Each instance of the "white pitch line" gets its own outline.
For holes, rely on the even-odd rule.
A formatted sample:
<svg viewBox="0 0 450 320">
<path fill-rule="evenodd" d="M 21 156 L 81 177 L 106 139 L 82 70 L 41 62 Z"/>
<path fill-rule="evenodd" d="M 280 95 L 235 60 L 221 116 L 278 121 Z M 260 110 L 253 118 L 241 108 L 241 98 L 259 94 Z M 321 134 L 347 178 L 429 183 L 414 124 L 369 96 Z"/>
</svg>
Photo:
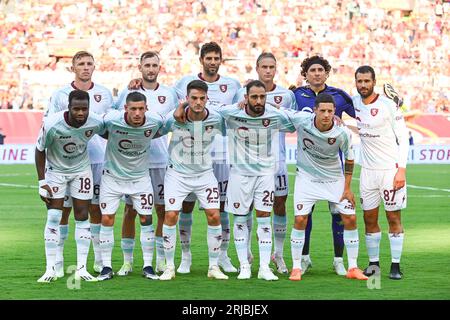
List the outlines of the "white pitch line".
<svg viewBox="0 0 450 320">
<path fill-rule="evenodd" d="M 38 188 L 38 186 L 30 185 L 11 184 L 5 183 L 0 183 L 0 186 L 12 187 L 23 188 Z"/>
<path fill-rule="evenodd" d="M 22 176 L 30 176 L 33 174 L 27 173 L 14 173 L 10 174 L 0 174 L 0 177 L 7 177 Z"/>
</svg>

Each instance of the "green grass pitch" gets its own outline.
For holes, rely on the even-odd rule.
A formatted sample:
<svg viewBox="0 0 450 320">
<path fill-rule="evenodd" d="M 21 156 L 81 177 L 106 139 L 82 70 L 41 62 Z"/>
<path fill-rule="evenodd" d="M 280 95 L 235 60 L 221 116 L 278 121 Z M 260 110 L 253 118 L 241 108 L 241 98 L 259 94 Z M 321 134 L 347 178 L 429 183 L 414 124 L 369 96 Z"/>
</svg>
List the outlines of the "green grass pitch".
<svg viewBox="0 0 450 320">
<path fill-rule="evenodd" d="M 206 277 L 207 268 L 206 219 L 202 212 L 195 211 L 192 242 L 193 262 L 190 275 L 177 275 L 175 280 L 166 282 L 146 280 L 141 276 L 142 260 L 139 240 L 136 241 L 134 273 L 127 277 L 115 277 L 110 281 L 95 283 L 81 282 L 80 289 L 69 289 L 67 283 L 71 281 L 69 275 L 50 284 L 39 284 L 35 281 L 41 276 L 45 268 L 43 232 L 46 218 L 46 210 L 37 193 L 37 182 L 34 165 L 1 165 L 0 170 L 0 252 L 1 259 L 0 288 L 0 299 L 182 299 L 221 299 L 246 300 L 285 299 L 289 300 L 324 299 L 450 299 L 450 165 L 409 165 L 408 170 L 408 207 L 403 214 L 403 222 L 406 233 L 402 261 L 403 280 L 395 281 L 388 279 L 390 256 L 386 219 L 384 213 L 379 214 L 383 234 L 380 255 L 382 272 L 379 289 L 369 289 L 364 281 L 349 280 L 335 275 L 332 269 L 333 251 L 332 247 L 331 218 L 323 201 L 316 206 L 310 251 L 314 267 L 303 277 L 302 282 L 292 282 L 282 274 L 278 282 L 268 282 L 257 279 L 258 251 L 254 228 L 252 246 L 256 260 L 252 269 L 252 280 L 239 281 L 232 273 L 228 281 L 214 281 Z M 290 165 L 290 195 L 287 203 L 288 213 L 288 231 L 284 249 L 286 262 L 291 269 L 290 234 L 293 220 L 292 197 L 295 167 Z M 113 268 L 116 272 L 122 264 L 122 253 L 120 247 L 120 231 L 123 207 L 119 208 L 115 232 L 116 244 L 113 253 Z M 70 222 L 70 232 L 65 248 L 65 267 L 76 264 L 73 215 Z M 357 207 L 360 241 L 359 267 L 364 268 L 368 262 L 364 238 L 364 227 L 361 207 Z M 238 262 L 234 245 L 231 240 L 229 254 L 234 264 Z M 180 260 L 180 246 L 178 242 L 175 259 L 177 267 Z M 353 190 L 358 198 L 358 179 L 353 180 Z M 91 248 L 89 259 L 89 269 L 92 273 L 93 253 Z M 356 179 L 359 175 L 359 167 L 355 174 Z"/>
</svg>

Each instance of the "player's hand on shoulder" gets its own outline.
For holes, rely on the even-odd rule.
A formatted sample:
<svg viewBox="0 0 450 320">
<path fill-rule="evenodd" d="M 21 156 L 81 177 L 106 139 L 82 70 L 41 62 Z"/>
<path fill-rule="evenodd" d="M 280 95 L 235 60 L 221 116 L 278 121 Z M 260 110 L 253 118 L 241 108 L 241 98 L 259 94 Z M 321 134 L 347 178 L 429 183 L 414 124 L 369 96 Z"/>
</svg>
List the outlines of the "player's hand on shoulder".
<svg viewBox="0 0 450 320">
<path fill-rule="evenodd" d="M 135 90 L 139 89 L 142 84 L 142 79 L 132 79 L 129 83 L 127 88 L 130 90 Z"/>
<path fill-rule="evenodd" d="M 246 100 L 241 100 L 243 101 L 240 101 L 237 105 L 239 109 L 243 109 L 245 108 L 247 104 Z"/>
<path fill-rule="evenodd" d="M 247 86 L 250 82 L 254 81 L 254 79 L 249 79 L 245 81 L 243 87 Z"/>
<path fill-rule="evenodd" d="M 186 116 L 185 109 L 188 105 L 188 103 L 184 100 L 180 100 L 179 104 L 176 110 L 174 111 L 173 116 L 176 121 L 181 123 L 185 123 L 186 121 Z"/>
<path fill-rule="evenodd" d="M 334 122 L 337 126 L 341 127 L 345 127 L 345 123 L 344 122 L 341 118 L 336 115 L 334 115 Z"/>
</svg>

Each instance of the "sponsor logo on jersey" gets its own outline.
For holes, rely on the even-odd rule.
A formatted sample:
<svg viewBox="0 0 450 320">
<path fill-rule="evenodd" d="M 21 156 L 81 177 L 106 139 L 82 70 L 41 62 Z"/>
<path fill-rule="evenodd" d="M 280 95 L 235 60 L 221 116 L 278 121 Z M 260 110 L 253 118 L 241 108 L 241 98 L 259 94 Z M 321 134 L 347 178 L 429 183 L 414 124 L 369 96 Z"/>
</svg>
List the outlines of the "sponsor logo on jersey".
<svg viewBox="0 0 450 320">
<path fill-rule="evenodd" d="M 66 144 L 63 146 L 64 151 L 68 153 L 72 153 L 76 151 L 77 147 L 75 143 L 71 142 Z"/>
<path fill-rule="evenodd" d="M 233 116 L 233 121 L 247 123 L 247 120 L 245 119 L 234 117 Z"/>
<path fill-rule="evenodd" d="M 59 139 L 69 139 L 72 137 L 70 136 L 59 136 Z"/>
<path fill-rule="evenodd" d="M 152 130 L 150 129 L 146 130 L 144 132 L 145 137 L 150 137 L 150 136 L 152 132 Z"/>
<path fill-rule="evenodd" d="M 302 149 L 304 150 L 308 149 L 309 150 L 313 150 L 320 153 L 323 153 L 323 149 L 319 146 L 315 145 L 313 141 L 307 138 L 304 138 L 303 141 L 303 145 L 306 147 Z"/>
<path fill-rule="evenodd" d="M 143 145 L 139 144 L 136 144 L 131 141 L 132 140 L 122 139 L 124 140 L 120 140 L 118 144 L 120 148 L 125 149 L 129 149 L 133 148 L 135 149 L 139 149 L 143 148 Z"/>
<path fill-rule="evenodd" d="M 378 113 L 379 109 L 375 108 L 371 108 L 370 112 L 372 116 L 376 116 Z"/>
<path fill-rule="evenodd" d="M 332 145 L 336 142 L 336 138 L 328 138 L 328 144 Z"/>
<path fill-rule="evenodd" d="M 174 204 L 175 202 L 175 198 L 170 198 L 169 201 L 170 204 Z"/>
<path fill-rule="evenodd" d="M 221 85 L 219 87 L 221 91 L 221 92 L 225 93 L 227 90 L 227 85 L 225 84 Z"/>
<path fill-rule="evenodd" d="M 355 111 L 360 112 L 361 110 L 357 108 L 355 108 Z"/>
<path fill-rule="evenodd" d="M 301 93 L 301 96 L 308 98 L 310 98 L 310 96 L 304 93 Z"/>
<path fill-rule="evenodd" d="M 211 133 L 214 127 L 213 125 L 207 125 L 209 126 L 205 126 L 205 130 L 207 133 Z"/>
<path fill-rule="evenodd" d="M 52 189 L 53 193 L 57 193 L 59 189 L 59 187 L 52 187 Z"/>
<path fill-rule="evenodd" d="M 115 130 L 115 133 L 126 135 L 128 135 L 128 132 L 125 131 Z"/>
<path fill-rule="evenodd" d="M 106 203 L 101 203 L 100 205 L 102 209 L 105 209 L 106 207 Z"/>
<path fill-rule="evenodd" d="M 280 96 L 274 96 L 274 101 L 276 104 L 280 104 L 282 102 L 282 98 L 284 97 Z"/>
<path fill-rule="evenodd" d="M 101 101 L 102 97 L 101 95 L 97 94 L 98 95 L 94 95 L 94 97 L 95 101 L 99 103 Z"/>
<path fill-rule="evenodd" d="M 166 100 L 166 96 L 158 96 L 158 101 L 162 104 L 164 104 Z"/>
<path fill-rule="evenodd" d="M 361 119 L 357 116 L 356 115 L 355 119 L 360 122 L 361 122 Z"/>
<path fill-rule="evenodd" d="M 237 210 L 240 206 L 240 203 L 236 202 L 235 201 L 234 206 Z"/>
<path fill-rule="evenodd" d="M 194 137 L 190 136 L 186 136 L 186 137 L 181 138 L 182 144 L 187 148 L 192 148 L 194 145 L 195 141 Z"/>
<path fill-rule="evenodd" d="M 90 137 L 92 136 L 93 130 L 88 130 L 85 132 L 85 136 L 89 138 Z"/>
<path fill-rule="evenodd" d="M 303 204 L 297 204 L 297 206 L 296 206 L 298 210 L 302 210 L 303 206 Z"/>
<path fill-rule="evenodd" d="M 270 123 L 270 119 L 264 119 L 263 118 L 262 123 L 264 127 L 268 127 Z"/>
</svg>

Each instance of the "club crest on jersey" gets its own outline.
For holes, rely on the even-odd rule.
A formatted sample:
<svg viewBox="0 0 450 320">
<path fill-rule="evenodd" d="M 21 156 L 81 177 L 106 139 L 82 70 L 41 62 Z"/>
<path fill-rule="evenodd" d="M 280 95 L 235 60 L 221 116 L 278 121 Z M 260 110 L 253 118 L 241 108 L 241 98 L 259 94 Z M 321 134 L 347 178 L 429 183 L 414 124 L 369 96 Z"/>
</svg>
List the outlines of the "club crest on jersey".
<svg viewBox="0 0 450 320">
<path fill-rule="evenodd" d="M 85 132 L 85 136 L 89 138 L 89 136 L 90 138 L 93 132 L 93 130 L 88 130 L 86 131 Z"/>
<path fill-rule="evenodd" d="M 227 90 L 227 85 L 225 84 L 224 85 L 220 85 L 219 87 L 220 89 L 224 94 Z"/>
<path fill-rule="evenodd" d="M 297 204 L 297 206 L 296 206 L 298 210 L 302 210 L 303 206 L 303 204 Z"/>
<path fill-rule="evenodd" d="M 102 98 L 102 96 L 98 94 L 93 96 L 95 97 L 94 98 L 96 102 L 100 102 Z"/>
<path fill-rule="evenodd" d="M 59 187 L 52 187 L 52 189 L 53 193 L 57 193 L 59 189 Z"/>
<path fill-rule="evenodd" d="M 152 132 L 152 130 L 150 129 L 147 130 L 146 129 L 144 133 L 145 137 L 150 137 L 150 136 Z"/>
<path fill-rule="evenodd" d="M 164 104 L 166 100 L 166 96 L 158 96 L 158 101 L 162 104 Z"/>
<path fill-rule="evenodd" d="M 236 209 L 240 207 L 240 203 L 236 202 L 235 201 L 234 206 Z"/>
<path fill-rule="evenodd" d="M 276 104 L 280 104 L 282 101 L 282 96 L 274 96 L 274 101 Z"/>
<path fill-rule="evenodd" d="M 106 207 L 106 203 L 101 203 L 100 205 L 102 209 L 105 209 Z"/>
<path fill-rule="evenodd" d="M 174 204 L 175 202 L 175 198 L 170 198 L 169 201 L 170 204 Z"/>
<path fill-rule="evenodd" d="M 264 119 L 263 118 L 262 123 L 264 127 L 268 127 L 270 123 L 270 119 Z"/>
<path fill-rule="evenodd" d="M 376 116 L 378 113 L 379 109 L 375 108 L 372 108 L 370 111 L 372 116 Z"/>
<path fill-rule="evenodd" d="M 336 142 L 336 138 L 328 138 L 328 144 L 332 145 Z"/>
<path fill-rule="evenodd" d="M 209 126 L 205 126 L 205 130 L 207 133 L 211 133 L 214 127 L 213 125 L 207 125 Z"/>
</svg>

